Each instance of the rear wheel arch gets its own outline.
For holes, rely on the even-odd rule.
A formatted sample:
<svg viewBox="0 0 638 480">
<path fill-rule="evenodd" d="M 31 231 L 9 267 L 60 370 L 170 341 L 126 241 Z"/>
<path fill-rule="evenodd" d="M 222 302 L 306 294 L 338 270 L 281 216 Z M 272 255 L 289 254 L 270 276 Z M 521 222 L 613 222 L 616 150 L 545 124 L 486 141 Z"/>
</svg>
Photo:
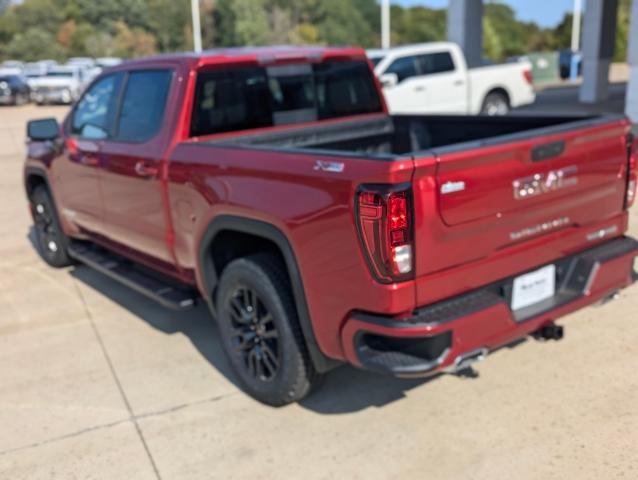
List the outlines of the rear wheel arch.
<svg viewBox="0 0 638 480">
<path fill-rule="evenodd" d="M 264 221 L 229 215 L 222 215 L 217 217 L 209 224 L 202 237 L 199 250 L 199 267 L 204 290 L 203 294 L 212 311 L 216 313 L 215 293 L 223 268 L 235 259 L 260 253 L 270 253 L 279 258 L 288 276 L 300 325 L 309 354 L 316 371 L 320 373 L 328 371 L 339 363 L 325 356 L 319 347 L 315 337 L 300 272 L 294 251 L 287 237 L 278 227 Z"/>
<path fill-rule="evenodd" d="M 487 105 L 489 99 L 494 96 L 498 96 L 502 98 L 506 103 L 508 111 L 511 109 L 511 97 L 508 91 L 504 87 L 495 87 L 488 91 L 483 98 L 481 105 L 480 113 L 485 113 L 485 109 Z"/>
</svg>

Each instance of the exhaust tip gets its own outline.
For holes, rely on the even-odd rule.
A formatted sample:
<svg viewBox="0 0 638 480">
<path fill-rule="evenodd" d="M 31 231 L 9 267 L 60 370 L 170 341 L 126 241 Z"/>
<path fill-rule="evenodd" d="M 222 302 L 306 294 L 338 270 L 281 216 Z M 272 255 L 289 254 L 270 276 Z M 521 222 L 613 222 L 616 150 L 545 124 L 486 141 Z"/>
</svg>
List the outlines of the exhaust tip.
<svg viewBox="0 0 638 480">
<path fill-rule="evenodd" d="M 558 341 L 564 339 L 564 327 L 554 323 L 550 323 L 543 326 L 532 335 L 537 339 L 542 340 L 553 340 Z"/>
</svg>

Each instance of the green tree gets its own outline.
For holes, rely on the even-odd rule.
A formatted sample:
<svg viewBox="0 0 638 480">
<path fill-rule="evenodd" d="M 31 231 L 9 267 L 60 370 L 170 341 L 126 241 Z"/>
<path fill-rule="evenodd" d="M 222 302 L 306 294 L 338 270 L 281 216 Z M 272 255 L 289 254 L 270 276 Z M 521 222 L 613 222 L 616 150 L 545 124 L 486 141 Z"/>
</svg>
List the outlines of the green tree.
<svg viewBox="0 0 638 480">
<path fill-rule="evenodd" d="M 160 51 L 175 51 L 184 50 L 187 39 L 185 37 L 185 27 L 190 27 L 191 18 L 190 5 L 190 0 L 148 0 L 148 25 L 149 29 L 157 38 L 157 45 Z"/>
<path fill-rule="evenodd" d="M 36 61 L 42 59 L 51 59 L 62 60 L 65 54 L 64 50 L 56 41 L 54 36 L 50 33 L 36 27 L 32 27 L 24 32 L 15 35 L 6 48 L 6 54 L 11 58 L 20 59 L 26 61 Z"/>
</svg>

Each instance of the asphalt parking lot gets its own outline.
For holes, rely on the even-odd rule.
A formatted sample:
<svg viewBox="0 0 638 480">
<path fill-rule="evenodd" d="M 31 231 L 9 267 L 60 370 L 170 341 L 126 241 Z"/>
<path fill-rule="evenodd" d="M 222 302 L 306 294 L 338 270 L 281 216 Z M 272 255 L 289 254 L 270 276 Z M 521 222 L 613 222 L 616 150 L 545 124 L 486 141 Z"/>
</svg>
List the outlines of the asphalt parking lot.
<svg viewBox="0 0 638 480">
<path fill-rule="evenodd" d="M 0 109 L 0 479 L 81 478 L 128 479 L 245 478 L 262 479 L 379 478 L 462 479 L 601 479 L 638 477 L 638 286 L 624 291 L 620 299 L 601 308 L 589 308 L 565 318 L 566 338 L 560 342 L 537 342 L 531 339 L 496 352 L 477 367 L 478 378 L 439 377 L 429 381 L 396 380 L 344 367 L 330 373 L 320 391 L 299 404 L 279 409 L 265 407 L 240 392 L 220 349 L 216 329 L 203 305 L 187 313 L 173 313 L 83 266 L 55 271 L 39 260 L 30 241 L 30 221 L 22 187 L 25 120 L 29 118 L 63 114 L 66 108 L 26 106 Z M 632 234 L 638 236 L 638 209 L 633 210 Z"/>
</svg>

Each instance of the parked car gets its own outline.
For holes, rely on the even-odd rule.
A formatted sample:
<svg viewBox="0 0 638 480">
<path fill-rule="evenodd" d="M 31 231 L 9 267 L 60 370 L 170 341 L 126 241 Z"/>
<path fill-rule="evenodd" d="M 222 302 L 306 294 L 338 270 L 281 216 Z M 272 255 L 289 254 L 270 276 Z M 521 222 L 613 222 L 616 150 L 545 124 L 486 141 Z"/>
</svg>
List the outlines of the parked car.
<svg viewBox="0 0 638 480">
<path fill-rule="evenodd" d="M 2 62 L 0 66 L 0 68 L 5 69 L 10 69 L 18 71 L 21 71 L 24 67 L 24 62 L 20 61 L 12 60 L 7 60 Z"/>
<path fill-rule="evenodd" d="M 608 298 L 637 280 L 638 242 L 626 236 L 630 209 L 637 192 L 636 145 L 627 119 L 619 115 L 579 117 L 512 117 L 389 115 L 363 49 L 279 47 L 164 56 L 131 61 L 105 72 L 89 87 L 60 126 L 51 118 L 28 123 L 28 153 L 24 173 L 39 254 L 52 267 L 65 267 L 78 260 L 172 309 L 191 308 L 201 295 L 218 324 L 220 341 L 244 389 L 260 401 L 279 406 L 305 397 L 322 373 L 343 362 L 380 372 L 409 377 L 464 370 L 489 352 L 533 332 L 544 338 L 561 338 L 563 328 L 552 323 L 568 313 Z"/>
<path fill-rule="evenodd" d="M 559 52 L 559 65 L 560 77 L 563 79 L 568 79 L 571 75 L 572 63 L 574 60 L 575 54 L 576 56 L 575 60 L 577 67 L 577 76 L 582 76 L 582 58 L 580 53 L 574 53 L 571 49 L 566 49 Z"/>
<path fill-rule="evenodd" d="M 96 65 L 101 68 L 107 68 L 111 67 L 116 66 L 122 63 L 122 59 L 117 57 L 101 57 L 96 59 Z"/>
<path fill-rule="evenodd" d="M 25 64 L 23 71 L 23 74 L 33 94 L 34 87 L 37 85 L 37 80 L 45 76 L 51 68 L 55 66 L 55 62 L 51 63 L 51 61 L 39 61 Z"/>
<path fill-rule="evenodd" d="M 437 42 L 399 47 L 388 50 L 373 50 L 368 53 L 382 85 L 388 107 L 392 113 L 419 114 L 435 113 L 501 115 L 508 113 L 511 108 L 533 103 L 535 99 L 530 63 L 521 63 L 485 66 L 468 69 L 462 50 L 455 43 Z"/>
<path fill-rule="evenodd" d="M 7 105 L 22 105 L 29 102 L 30 98 L 30 89 L 24 78 L 17 75 L 8 75 L 0 74 L 0 104 Z"/>
<path fill-rule="evenodd" d="M 33 80 L 32 84 L 33 94 L 33 98 L 38 105 L 42 105 L 48 103 L 55 103 L 70 104 L 78 98 L 83 89 L 85 81 L 84 76 L 84 71 L 78 67 L 70 66 L 57 66 L 50 69 L 45 76 Z"/>
<path fill-rule="evenodd" d="M 96 66 L 96 62 L 93 58 L 87 57 L 71 57 L 67 62 L 67 66 L 74 66 L 83 69 L 90 69 Z"/>
</svg>

